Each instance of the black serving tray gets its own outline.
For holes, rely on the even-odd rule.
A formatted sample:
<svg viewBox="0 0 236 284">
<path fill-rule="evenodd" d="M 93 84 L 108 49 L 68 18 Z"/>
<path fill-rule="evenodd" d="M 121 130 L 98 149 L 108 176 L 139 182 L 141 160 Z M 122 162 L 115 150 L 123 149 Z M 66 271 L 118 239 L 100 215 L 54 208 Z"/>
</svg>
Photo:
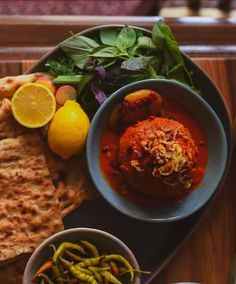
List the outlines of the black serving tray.
<svg viewBox="0 0 236 284">
<path fill-rule="evenodd" d="M 174 254 L 178 248 L 187 238 L 199 222 L 208 208 L 219 192 L 224 179 L 223 178 L 221 183 L 208 203 L 198 211 L 190 216 L 180 221 L 165 223 L 148 223 L 130 218 L 117 211 L 112 207 L 101 197 L 94 201 L 85 202 L 70 214 L 64 218 L 65 229 L 77 227 L 90 227 L 104 230 L 120 238 L 133 252 L 137 258 L 141 269 L 151 271 L 151 275 L 142 275 L 142 284 L 146 284 L 150 283 Z M 193 80 L 196 87 L 202 91 L 202 96 L 212 107 L 219 117 L 224 127 L 228 145 L 228 161 L 224 177 L 225 177 L 228 170 L 232 153 L 232 124 L 229 113 L 222 95 L 212 81 L 203 70 L 188 57 L 184 53 L 183 57 L 189 69 L 193 70 Z M 45 70 L 44 64 L 50 58 L 56 58 L 62 56 L 63 52 L 58 45 L 54 50 L 47 54 L 34 65 L 27 73 L 39 72 Z M 99 26 L 80 32 L 80 35 L 92 36 L 96 35 L 103 26 Z M 150 31 L 138 27 L 134 27 L 143 31 L 150 35 Z M 108 25 L 111 27 L 119 26 L 121 25 Z"/>
</svg>

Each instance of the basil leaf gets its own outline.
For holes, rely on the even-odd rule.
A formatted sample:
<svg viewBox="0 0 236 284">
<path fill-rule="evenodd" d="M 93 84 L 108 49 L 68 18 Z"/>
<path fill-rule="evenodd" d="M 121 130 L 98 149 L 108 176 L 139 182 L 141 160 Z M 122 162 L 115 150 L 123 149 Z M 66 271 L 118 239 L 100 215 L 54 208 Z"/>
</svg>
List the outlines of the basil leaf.
<svg viewBox="0 0 236 284">
<path fill-rule="evenodd" d="M 103 44 L 111 46 L 116 46 L 116 43 L 118 35 L 118 31 L 117 29 L 105 28 L 103 29 L 101 29 L 100 34 L 100 39 Z"/>
<path fill-rule="evenodd" d="M 100 89 L 94 86 L 92 86 L 91 89 L 93 93 L 95 98 L 98 102 L 100 105 L 104 103 L 104 102 L 107 98 L 106 94 Z"/>
<path fill-rule="evenodd" d="M 117 58 L 102 58 L 98 59 L 98 65 L 100 65 L 104 67 L 105 68 L 106 68 L 112 65 L 116 62 Z"/>
<path fill-rule="evenodd" d="M 63 50 L 67 51 L 70 50 L 78 52 L 78 51 L 91 52 L 94 48 L 99 47 L 99 44 L 95 41 L 92 39 L 85 36 L 81 36 L 75 35 L 60 44 L 60 46 Z"/>
<path fill-rule="evenodd" d="M 163 52 L 166 52 L 167 49 L 169 53 L 168 56 L 175 60 L 176 63 L 183 63 L 183 60 L 181 52 L 177 43 L 170 29 L 163 21 L 159 21 L 154 25 L 152 35 L 152 39 L 157 48 Z"/>
<path fill-rule="evenodd" d="M 128 59 L 124 61 L 123 61 L 121 65 L 121 69 L 123 69 L 131 71 L 140 71 L 144 70 L 148 67 L 150 60 L 154 57 L 135 57 L 133 58 Z"/>
<path fill-rule="evenodd" d="M 141 73 L 126 74 L 120 78 L 121 84 L 121 86 L 125 86 L 123 85 L 130 83 L 137 81 L 144 80 L 142 79 L 147 79 L 146 73 L 145 75 L 143 72 L 139 72 Z"/>
<path fill-rule="evenodd" d="M 90 54 L 90 57 L 107 58 L 113 58 L 118 56 L 119 54 L 119 50 L 115 47 L 104 47 L 94 53 Z"/>
<path fill-rule="evenodd" d="M 152 51 L 156 49 L 156 47 L 152 41 L 152 39 L 146 36 L 141 36 L 143 37 L 139 37 L 136 44 L 132 50 L 132 55 L 143 56 L 140 54 L 145 53 L 146 57 L 148 55 L 147 52 L 147 50 L 151 50 Z M 141 52 L 139 50 L 141 49 L 145 49 L 145 51 Z"/>
<path fill-rule="evenodd" d="M 89 53 L 87 52 L 80 54 L 71 54 L 70 57 L 73 61 L 75 65 L 76 66 L 81 69 L 83 69 L 85 64 L 89 57 Z"/>
<path fill-rule="evenodd" d="M 139 29 L 135 29 L 136 37 L 137 38 L 141 37 L 145 34 L 144 33 L 143 31 Z"/>
<path fill-rule="evenodd" d="M 152 40 L 154 44 L 157 48 L 160 52 L 161 51 L 165 50 L 166 44 L 165 35 L 163 34 L 162 27 L 164 23 L 162 21 L 158 21 L 160 22 L 155 23 L 153 27 L 152 34 Z"/>
<path fill-rule="evenodd" d="M 163 63 L 163 59 L 159 57 L 155 56 L 154 56 L 150 59 L 149 64 L 153 69 L 154 69 L 156 73 L 160 73 L 161 67 Z"/>
<path fill-rule="evenodd" d="M 137 47 L 140 48 L 155 49 L 156 47 L 153 42 L 151 38 L 146 36 L 141 36 L 143 37 L 139 37 L 137 41 Z"/>
<path fill-rule="evenodd" d="M 191 78 L 191 74 L 182 63 L 180 63 L 176 65 L 169 71 L 169 77 L 179 81 L 191 87 L 193 87 L 193 84 Z"/>
<path fill-rule="evenodd" d="M 160 73 L 168 78 L 174 79 L 180 81 L 185 84 L 193 88 L 192 74 L 186 67 L 184 63 L 183 57 L 179 47 L 170 29 L 163 21 L 160 21 L 154 25 L 152 35 L 153 42 L 156 46 L 159 51 L 164 55 L 164 61 L 161 67 Z"/>
<path fill-rule="evenodd" d="M 131 47 L 135 44 L 136 40 L 136 34 L 135 30 L 127 26 L 126 26 L 122 28 L 122 29 L 118 35 L 116 43 L 117 48 L 121 50 L 121 51 L 125 51 L 127 48 Z"/>
</svg>

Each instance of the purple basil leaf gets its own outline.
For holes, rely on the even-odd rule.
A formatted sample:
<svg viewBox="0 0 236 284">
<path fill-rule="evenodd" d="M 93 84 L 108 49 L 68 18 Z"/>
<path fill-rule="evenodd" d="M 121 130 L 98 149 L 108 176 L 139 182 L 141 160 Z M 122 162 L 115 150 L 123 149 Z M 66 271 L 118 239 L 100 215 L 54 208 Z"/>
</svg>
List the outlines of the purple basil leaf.
<svg viewBox="0 0 236 284">
<path fill-rule="evenodd" d="M 106 73 L 105 68 L 101 66 L 96 66 L 94 69 L 94 70 L 97 74 L 102 80 L 105 79 Z"/>
<path fill-rule="evenodd" d="M 99 103 L 101 105 L 107 98 L 104 92 L 96 87 L 94 86 L 93 85 L 91 89 L 96 99 Z"/>
<path fill-rule="evenodd" d="M 83 70 L 84 68 L 86 70 L 91 68 L 92 66 L 93 68 L 93 60 L 92 59 L 88 59 L 88 61 L 87 59 L 83 66 Z"/>
</svg>

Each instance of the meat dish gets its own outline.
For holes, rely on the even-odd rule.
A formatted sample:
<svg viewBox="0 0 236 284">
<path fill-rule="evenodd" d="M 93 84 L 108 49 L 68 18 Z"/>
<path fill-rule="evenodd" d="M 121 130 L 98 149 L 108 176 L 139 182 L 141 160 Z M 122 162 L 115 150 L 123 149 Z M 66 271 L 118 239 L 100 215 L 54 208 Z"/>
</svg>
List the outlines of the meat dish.
<svg viewBox="0 0 236 284">
<path fill-rule="evenodd" d="M 102 135 L 100 146 L 100 162 L 101 168 L 105 177 L 110 184 L 112 188 L 124 197 L 135 203 L 153 207 L 180 202 L 197 187 L 203 178 L 206 169 L 208 153 L 207 138 L 201 126 L 192 114 L 183 106 L 176 101 L 162 97 L 151 90 L 141 90 L 126 96 L 118 105 L 113 112 L 109 121 L 108 126 Z M 136 118 L 135 122 L 129 118 L 133 118 L 132 113 Z M 155 108 L 151 107 L 155 102 Z M 146 106 L 148 101 L 148 109 Z M 135 102 L 135 95 L 137 99 Z"/>
<path fill-rule="evenodd" d="M 133 189 L 151 196 L 158 196 L 164 198 L 172 198 L 178 195 L 182 195 L 184 191 L 189 189 L 193 182 L 192 173 L 196 160 L 197 152 L 197 148 L 188 130 L 180 123 L 170 119 L 155 117 L 141 121 L 132 126 L 128 127 L 120 139 L 119 145 L 118 162 L 120 171 L 123 177 Z"/>
</svg>

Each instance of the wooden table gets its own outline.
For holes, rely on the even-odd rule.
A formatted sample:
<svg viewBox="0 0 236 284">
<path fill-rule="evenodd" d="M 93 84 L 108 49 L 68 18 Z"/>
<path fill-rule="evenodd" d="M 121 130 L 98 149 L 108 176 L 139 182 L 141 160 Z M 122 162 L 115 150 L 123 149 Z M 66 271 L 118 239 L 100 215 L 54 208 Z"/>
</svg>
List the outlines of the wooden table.
<svg viewBox="0 0 236 284">
<path fill-rule="evenodd" d="M 185 243 L 180 247 L 178 251 L 152 283 L 153 284 L 166 284 L 184 281 L 200 282 L 206 284 L 228 284 L 230 264 L 236 251 L 236 194 L 234 178 L 236 165 L 233 158 L 230 170 L 220 193 L 205 215 L 201 222 Z M 150 28 L 157 18 L 116 18 L 102 19 L 97 17 L 89 19 L 78 17 L 77 20 L 69 18 L 60 19 L 48 18 L 37 18 L 33 23 L 31 18 L 16 18 L 13 22 L 4 17 L 0 19 L 1 36 L 0 41 L 0 76 L 19 74 L 25 71 L 45 52 L 51 49 L 53 45 L 68 36 L 64 33 L 73 28 L 76 32 L 89 26 L 112 22 L 129 23 Z M 197 63 L 209 74 L 221 91 L 233 116 L 236 110 L 236 23 L 228 21 L 218 22 L 209 21 L 201 24 L 194 19 L 186 23 L 182 20 L 168 22 L 176 33 L 176 37 L 180 40 L 181 48 L 186 51 L 192 58 Z M 19 30 L 24 36 L 21 40 L 19 34 L 7 34 L 15 29 Z M 55 37 L 48 41 L 50 35 Z M 57 34 L 52 33 L 56 28 Z M 44 42 L 44 30 L 46 39 Z M 194 31 L 200 33 L 195 35 Z"/>
</svg>

